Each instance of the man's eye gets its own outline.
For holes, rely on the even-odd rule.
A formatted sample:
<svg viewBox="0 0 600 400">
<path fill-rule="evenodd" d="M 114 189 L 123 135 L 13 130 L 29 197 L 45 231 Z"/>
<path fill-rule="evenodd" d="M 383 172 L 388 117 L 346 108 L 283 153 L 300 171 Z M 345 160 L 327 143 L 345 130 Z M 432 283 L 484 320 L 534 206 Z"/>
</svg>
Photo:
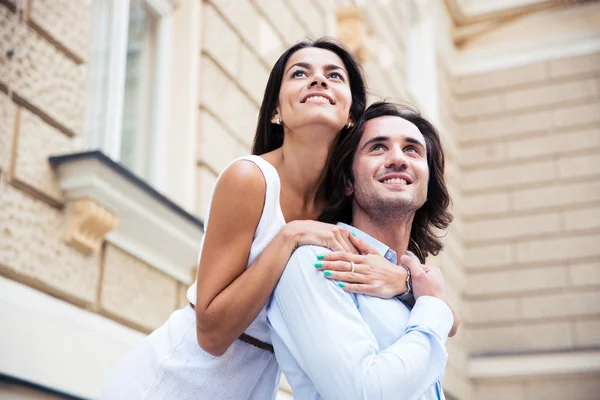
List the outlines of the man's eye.
<svg viewBox="0 0 600 400">
<path fill-rule="evenodd" d="M 308 76 L 306 72 L 302 70 L 296 70 L 296 71 L 292 73 L 292 78 L 300 77 L 304 76 Z"/>
</svg>

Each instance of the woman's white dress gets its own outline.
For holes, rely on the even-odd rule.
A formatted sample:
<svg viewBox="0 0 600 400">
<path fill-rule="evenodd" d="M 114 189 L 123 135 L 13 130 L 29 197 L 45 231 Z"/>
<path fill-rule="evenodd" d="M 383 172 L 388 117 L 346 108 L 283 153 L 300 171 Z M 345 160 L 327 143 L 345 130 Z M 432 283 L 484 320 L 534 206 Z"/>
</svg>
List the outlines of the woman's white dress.
<svg viewBox="0 0 600 400">
<path fill-rule="evenodd" d="M 105 387 L 101 398 L 107 400 L 135 399 L 154 400 L 182 400 L 223 399 L 240 400 L 275 399 L 279 382 L 280 372 L 274 354 L 237 339 L 221 357 L 215 357 L 202 350 L 196 339 L 195 311 L 188 306 L 174 312 L 164 325 L 151 334 L 119 364 Z M 263 212 L 253 240 L 247 266 L 253 262 L 285 224 L 280 205 L 280 180 L 275 168 L 259 156 L 246 156 L 232 162 L 247 160 L 254 163 L 261 169 L 266 181 L 266 192 Z M 264 307 L 245 333 L 266 343 L 271 343 Z M 189 289 L 187 295 L 191 304 L 196 304 L 196 282 Z M 208 217 L 205 222 L 205 229 L 210 229 Z"/>
</svg>

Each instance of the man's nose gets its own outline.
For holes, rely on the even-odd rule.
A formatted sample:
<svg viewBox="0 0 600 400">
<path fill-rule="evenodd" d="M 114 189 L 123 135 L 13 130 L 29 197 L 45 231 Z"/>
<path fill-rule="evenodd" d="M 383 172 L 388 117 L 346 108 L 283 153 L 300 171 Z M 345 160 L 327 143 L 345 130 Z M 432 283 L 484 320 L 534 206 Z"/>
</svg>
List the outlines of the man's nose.
<svg viewBox="0 0 600 400">
<path fill-rule="evenodd" d="M 386 168 L 392 168 L 394 167 L 403 170 L 409 167 L 409 161 L 404 152 L 401 148 L 393 148 L 388 152 L 388 156 L 386 160 Z"/>
</svg>

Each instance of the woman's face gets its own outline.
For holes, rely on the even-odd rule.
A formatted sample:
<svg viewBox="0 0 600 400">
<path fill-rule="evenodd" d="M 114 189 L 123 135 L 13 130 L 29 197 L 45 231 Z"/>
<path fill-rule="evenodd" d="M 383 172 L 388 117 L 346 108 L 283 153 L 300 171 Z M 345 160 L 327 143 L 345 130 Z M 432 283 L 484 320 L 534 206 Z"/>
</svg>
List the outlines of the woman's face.
<svg viewBox="0 0 600 400">
<path fill-rule="evenodd" d="M 312 125 L 327 125 L 337 132 L 343 128 L 349 121 L 349 114 L 352 100 L 348 74 L 345 66 L 339 56 L 328 50 L 310 47 L 295 52 L 289 59 L 286 64 L 279 95 L 279 104 L 271 122 L 277 123 L 277 117 L 287 129 L 292 131 Z"/>
</svg>

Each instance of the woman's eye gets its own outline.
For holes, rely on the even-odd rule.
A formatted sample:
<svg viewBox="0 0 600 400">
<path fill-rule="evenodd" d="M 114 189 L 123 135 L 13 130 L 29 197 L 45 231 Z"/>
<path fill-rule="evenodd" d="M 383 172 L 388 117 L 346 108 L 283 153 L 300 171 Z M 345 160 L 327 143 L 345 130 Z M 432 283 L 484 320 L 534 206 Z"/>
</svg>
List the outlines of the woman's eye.
<svg viewBox="0 0 600 400">
<path fill-rule="evenodd" d="M 344 79 L 343 75 L 337 72 L 332 72 L 329 76 L 330 78 L 339 79 L 343 81 L 344 81 Z"/>
<path fill-rule="evenodd" d="M 298 70 L 292 73 L 292 78 L 300 77 L 304 76 L 308 76 L 306 72 L 301 70 Z"/>
<path fill-rule="evenodd" d="M 379 144 L 374 144 L 376 145 L 372 146 L 371 151 L 380 151 L 385 150 L 385 147 L 383 145 Z"/>
<path fill-rule="evenodd" d="M 405 148 L 405 151 L 408 152 L 419 153 L 417 148 L 413 146 L 409 146 Z"/>
</svg>

